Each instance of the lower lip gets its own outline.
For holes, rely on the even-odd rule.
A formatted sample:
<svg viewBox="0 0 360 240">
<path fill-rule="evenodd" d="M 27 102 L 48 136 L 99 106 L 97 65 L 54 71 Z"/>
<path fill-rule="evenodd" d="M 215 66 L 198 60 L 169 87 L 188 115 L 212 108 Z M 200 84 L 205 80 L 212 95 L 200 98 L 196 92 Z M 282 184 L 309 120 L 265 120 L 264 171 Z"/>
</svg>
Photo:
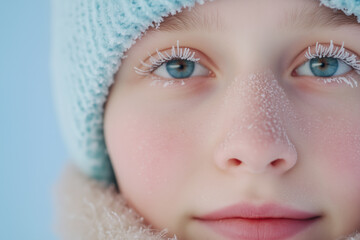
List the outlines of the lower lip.
<svg viewBox="0 0 360 240">
<path fill-rule="evenodd" d="M 247 240 L 283 240 L 288 238 L 304 230 L 314 223 L 318 218 L 309 219 L 307 220 L 285 219 L 243 219 L 240 218 L 236 219 L 208 220 L 201 220 L 199 221 L 211 228 L 216 232 L 232 240 L 238 239 Z"/>
</svg>

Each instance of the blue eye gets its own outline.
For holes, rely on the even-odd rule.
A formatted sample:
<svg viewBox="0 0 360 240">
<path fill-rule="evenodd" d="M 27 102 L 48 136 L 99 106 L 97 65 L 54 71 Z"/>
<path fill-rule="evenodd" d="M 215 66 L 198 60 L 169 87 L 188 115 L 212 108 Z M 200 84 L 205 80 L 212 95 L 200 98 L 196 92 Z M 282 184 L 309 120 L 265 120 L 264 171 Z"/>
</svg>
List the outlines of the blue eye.
<svg viewBox="0 0 360 240">
<path fill-rule="evenodd" d="M 209 74 L 209 70 L 200 64 L 196 62 L 188 60 L 178 59 L 173 59 L 175 60 L 170 60 L 164 63 L 154 71 L 152 72 L 160 77 L 167 78 L 183 79 L 188 78 L 194 76 L 208 76 Z"/>
<path fill-rule="evenodd" d="M 325 57 L 327 58 L 314 58 L 310 60 L 310 68 L 312 72 L 315 76 L 325 77 L 329 77 L 334 75 L 338 69 L 339 65 L 338 60 L 333 58 Z"/>
<path fill-rule="evenodd" d="M 336 58 L 330 57 L 326 57 L 320 58 L 316 57 L 311 59 L 296 69 L 296 73 L 301 76 L 308 76 L 325 77 L 329 77 L 341 75 L 351 71 L 353 68 L 344 62 Z"/>
<path fill-rule="evenodd" d="M 191 61 L 185 60 L 172 60 L 166 63 L 166 69 L 170 76 L 176 78 L 187 78 L 191 76 L 194 71 L 195 65 L 195 63 Z"/>
</svg>

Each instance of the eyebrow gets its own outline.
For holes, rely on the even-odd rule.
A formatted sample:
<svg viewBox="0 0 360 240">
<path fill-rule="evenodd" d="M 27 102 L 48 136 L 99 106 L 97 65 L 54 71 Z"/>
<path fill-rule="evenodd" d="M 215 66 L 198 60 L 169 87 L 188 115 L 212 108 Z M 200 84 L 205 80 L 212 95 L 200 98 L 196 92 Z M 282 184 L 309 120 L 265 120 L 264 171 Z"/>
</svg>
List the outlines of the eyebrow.
<svg viewBox="0 0 360 240">
<path fill-rule="evenodd" d="M 293 9 L 293 10 L 285 13 L 279 24 L 279 28 L 288 29 L 299 28 L 297 29 L 305 28 L 309 29 L 318 28 L 336 28 L 344 26 L 355 26 L 360 27 L 360 23 L 355 15 L 348 16 L 343 12 L 339 10 L 333 9 L 323 6 L 317 7 L 307 4 L 302 7 Z M 217 9 L 202 15 L 197 8 L 194 8 L 190 11 L 184 11 L 174 15 L 165 18 L 163 22 L 160 23 L 159 28 L 149 30 L 152 31 L 168 32 L 179 31 L 189 31 L 193 30 L 212 31 L 220 31 L 224 30 L 224 24 L 221 20 L 219 12 Z"/>
<path fill-rule="evenodd" d="M 315 7 L 311 5 L 305 5 L 301 8 L 296 8 L 291 11 L 286 13 L 284 18 L 280 24 L 283 28 L 306 28 L 310 29 L 317 28 L 336 28 L 344 26 L 355 26 L 360 27 L 360 23 L 355 15 L 346 15 L 343 11 L 326 7 L 325 6 Z"/>
<path fill-rule="evenodd" d="M 165 32 L 180 31 L 203 30 L 211 31 L 218 30 L 223 30 L 221 19 L 219 17 L 219 12 L 216 10 L 210 12 L 206 14 L 202 14 L 196 7 L 190 10 L 185 10 L 175 15 L 172 15 L 168 17 L 164 18 L 164 21 L 160 23 L 159 28 L 155 29 L 155 28 L 149 31 L 158 31 Z"/>
</svg>

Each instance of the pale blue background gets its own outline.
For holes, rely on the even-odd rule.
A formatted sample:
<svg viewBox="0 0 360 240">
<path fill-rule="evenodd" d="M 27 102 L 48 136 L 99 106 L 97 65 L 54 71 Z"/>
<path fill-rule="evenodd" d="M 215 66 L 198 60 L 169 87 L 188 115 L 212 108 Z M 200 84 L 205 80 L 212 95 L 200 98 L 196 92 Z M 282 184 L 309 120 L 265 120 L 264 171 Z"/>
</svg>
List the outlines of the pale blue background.
<svg viewBox="0 0 360 240">
<path fill-rule="evenodd" d="M 51 188 L 59 174 L 67 156 L 58 128 L 53 107 L 49 69 L 50 13 L 50 0 L 14 0 L 10 1 L 1 1 L 0 14 L 0 195 L 0 239 L 27 239 L 46 240 L 57 239 L 52 230 L 52 215 Z"/>
</svg>

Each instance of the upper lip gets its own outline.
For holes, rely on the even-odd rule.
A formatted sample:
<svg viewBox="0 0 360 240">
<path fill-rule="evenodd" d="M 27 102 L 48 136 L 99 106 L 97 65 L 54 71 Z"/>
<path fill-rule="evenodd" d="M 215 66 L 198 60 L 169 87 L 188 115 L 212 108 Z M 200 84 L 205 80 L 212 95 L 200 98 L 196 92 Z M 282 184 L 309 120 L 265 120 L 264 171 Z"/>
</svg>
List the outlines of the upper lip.
<svg viewBox="0 0 360 240">
<path fill-rule="evenodd" d="M 281 218 L 299 220 L 306 220 L 315 218 L 320 216 L 319 214 L 313 213 L 284 206 L 273 203 L 267 203 L 260 206 L 256 206 L 252 204 L 248 203 L 241 203 L 232 205 L 195 218 L 201 220 L 216 220 L 236 218 L 255 219 L 277 218 Z"/>
</svg>

